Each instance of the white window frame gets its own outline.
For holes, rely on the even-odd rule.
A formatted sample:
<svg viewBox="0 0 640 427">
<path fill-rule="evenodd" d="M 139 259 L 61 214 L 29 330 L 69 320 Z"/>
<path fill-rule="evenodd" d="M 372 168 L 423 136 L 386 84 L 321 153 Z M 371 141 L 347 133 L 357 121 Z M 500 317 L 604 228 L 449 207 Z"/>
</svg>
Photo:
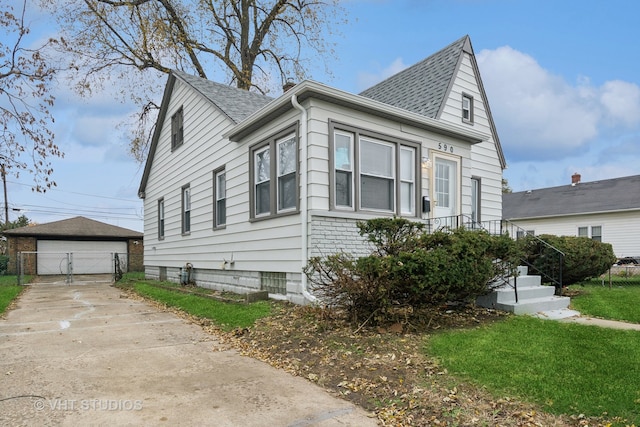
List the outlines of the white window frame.
<svg viewBox="0 0 640 427">
<path fill-rule="evenodd" d="M 159 240 L 164 239 L 165 235 L 165 209 L 164 198 L 162 198 L 158 200 L 158 238 Z"/>
<path fill-rule="evenodd" d="M 276 190 L 277 212 L 280 213 L 295 210 L 298 204 L 296 200 L 298 193 L 296 189 L 297 184 L 296 177 L 298 168 L 297 149 L 295 134 L 290 134 L 283 138 L 276 140 L 276 149 L 277 153 L 276 166 L 277 174 L 276 172 L 277 181 Z M 281 197 L 281 187 L 285 179 L 289 179 L 293 177 L 294 195 L 293 193 L 294 202 L 292 206 L 282 206 L 282 204 L 285 199 Z M 292 144 L 292 150 L 291 154 L 293 155 L 293 170 L 282 170 L 283 163 L 281 161 L 281 149 L 285 144 Z"/>
<path fill-rule="evenodd" d="M 333 210 L 369 213 L 384 213 L 407 217 L 419 217 L 419 192 L 421 188 L 422 171 L 418 163 L 421 153 L 421 147 L 420 143 L 371 132 L 345 124 L 334 122 L 329 120 L 330 138 L 330 166 L 332 170 L 330 177 L 330 209 Z M 362 176 L 368 176 L 392 180 L 393 186 L 392 209 L 378 209 L 369 207 L 363 206 L 362 197 Z M 391 155 L 391 176 L 382 176 L 378 174 L 363 173 L 362 166 L 362 140 L 371 143 L 379 144 L 392 148 Z M 349 138 L 349 146 L 351 165 L 351 171 L 338 164 L 339 158 L 337 151 L 336 135 Z M 349 182 L 351 186 L 350 198 L 347 204 L 340 204 L 341 199 L 337 193 L 338 173 L 351 172 L 351 178 Z M 411 174 L 403 174 L 402 161 L 402 154 L 404 150 L 412 152 Z M 403 185 L 412 185 L 411 201 L 403 200 Z M 403 207 L 411 206 L 411 213 Z"/>
<path fill-rule="evenodd" d="M 399 188 L 400 206 L 399 208 L 402 215 L 416 215 L 416 176 L 417 172 L 415 167 L 416 163 L 416 148 L 407 146 L 401 145 L 399 149 L 400 154 L 399 163 L 399 174 L 398 172 L 400 183 Z M 402 161 L 402 152 L 406 153 L 410 153 L 410 165 L 408 169 L 403 166 Z M 409 186 L 410 189 L 408 193 L 403 192 L 403 186 Z M 410 209 L 404 210 L 407 201 Z M 405 197 L 406 193 L 410 195 L 408 201 Z M 409 172 L 409 177 L 404 173 L 407 171 Z"/>
<path fill-rule="evenodd" d="M 355 179 L 354 162 L 355 158 L 354 153 L 354 137 L 353 133 L 336 130 L 334 132 L 334 140 L 333 157 L 335 165 L 333 172 L 334 176 L 333 194 L 336 207 L 341 209 L 354 210 L 354 193 Z M 345 167 L 346 163 L 337 164 L 338 153 L 338 148 L 336 143 L 335 145 L 335 134 L 348 139 L 348 168 Z M 338 174 L 347 175 L 348 177 L 346 182 L 348 186 L 347 190 L 348 194 L 346 196 L 347 204 L 339 204 L 337 200 L 342 200 L 342 197 L 338 197 Z"/>
<path fill-rule="evenodd" d="M 250 211 L 250 221 L 260 220 L 276 216 L 299 213 L 300 205 L 299 171 L 300 167 L 298 133 L 296 124 L 261 142 L 250 147 L 250 198 L 251 202 Z M 281 171 L 280 149 L 284 143 L 293 142 L 295 170 Z M 294 206 L 281 206 L 282 195 L 280 188 L 284 183 L 284 179 L 289 178 L 294 177 L 294 184 L 286 187 L 293 188 L 295 202 Z M 259 154 L 269 151 L 269 165 L 268 176 L 258 182 Z M 258 185 L 268 183 L 269 204 L 258 213 L 259 198 Z"/>
<path fill-rule="evenodd" d="M 479 224 L 481 221 L 481 178 L 475 176 L 471 178 L 471 216 L 474 224 Z"/>
<path fill-rule="evenodd" d="M 474 122 L 474 97 L 468 94 L 464 93 L 462 95 L 462 106 L 461 110 L 462 116 L 462 122 L 473 124 Z"/>
<path fill-rule="evenodd" d="M 191 231 L 191 189 L 189 183 L 188 185 L 183 186 L 181 190 L 182 198 L 181 196 L 182 204 L 182 234 L 189 234 Z"/>
<path fill-rule="evenodd" d="M 359 165 L 358 182 L 360 191 L 359 206 L 359 210 L 364 210 L 380 212 L 396 212 L 397 186 L 396 148 L 395 144 L 387 142 L 364 136 L 360 136 L 359 141 Z M 363 177 L 386 180 L 391 184 L 392 194 L 390 194 L 390 200 L 391 204 L 390 209 L 374 208 L 376 207 L 363 206 L 363 187 L 364 183 Z M 389 175 L 385 175 L 371 171 L 364 172 L 363 161 L 363 144 L 379 145 L 378 146 L 390 148 L 391 157 L 390 162 L 390 171 Z"/>
<path fill-rule="evenodd" d="M 214 171 L 214 228 L 224 228 L 226 225 L 226 171 L 224 167 Z M 220 181 L 221 177 L 223 180 L 223 187 Z M 221 208 L 221 204 L 225 205 Z M 221 217 L 221 211 L 223 212 Z"/>
<path fill-rule="evenodd" d="M 271 162 L 272 164 L 271 155 L 271 149 L 270 145 L 267 145 L 254 151 L 253 157 L 254 161 L 254 181 L 253 185 L 254 193 L 254 211 L 255 217 L 265 216 L 270 215 L 272 202 L 271 197 Z M 262 209 L 259 213 L 258 211 L 260 191 L 259 193 L 258 188 L 259 186 L 263 186 L 268 183 L 269 195 L 268 209 Z M 261 164 L 260 158 L 260 154 L 264 153 L 269 152 L 269 163 L 266 178 L 259 181 L 259 168 Z"/>
</svg>

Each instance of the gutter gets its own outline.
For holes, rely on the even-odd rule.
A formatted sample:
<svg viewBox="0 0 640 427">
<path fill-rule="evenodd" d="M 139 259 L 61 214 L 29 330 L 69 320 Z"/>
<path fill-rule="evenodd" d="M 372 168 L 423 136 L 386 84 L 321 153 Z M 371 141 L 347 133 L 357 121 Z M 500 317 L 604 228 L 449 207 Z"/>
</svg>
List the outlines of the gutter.
<svg viewBox="0 0 640 427">
<path fill-rule="evenodd" d="M 301 127 L 300 131 L 301 161 L 300 181 L 301 193 L 300 209 L 301 215 L 301 266 L 302 270 L 301 281 L 301 290 L 304 297 L 312 303 L 316 302 L 317 298 L 308 291 L 308 279 L 304 271 L 308 263 L 308 202 L 307 198 L 308 194 L 307 182 L 308 168 L 308 114 L 305 108 L 301 106 L 298 102 L 296 94 L 292 94 L 291 99 L 292 106 L 301 112 Z"/>
</svg>

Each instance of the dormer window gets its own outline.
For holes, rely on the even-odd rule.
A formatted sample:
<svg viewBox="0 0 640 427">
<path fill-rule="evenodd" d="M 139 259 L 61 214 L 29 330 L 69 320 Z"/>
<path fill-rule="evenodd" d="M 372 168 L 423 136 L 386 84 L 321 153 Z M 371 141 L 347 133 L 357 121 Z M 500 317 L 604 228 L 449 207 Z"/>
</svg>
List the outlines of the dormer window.
<svg viewBox="0 0 640 427">
<path fill-rule="evenodd" d="M 474 123 L 473 110 L 473 97 L 467 94 L 463 94 L 462 99 L 462 121 L 468 123 Z"/>
</svg>

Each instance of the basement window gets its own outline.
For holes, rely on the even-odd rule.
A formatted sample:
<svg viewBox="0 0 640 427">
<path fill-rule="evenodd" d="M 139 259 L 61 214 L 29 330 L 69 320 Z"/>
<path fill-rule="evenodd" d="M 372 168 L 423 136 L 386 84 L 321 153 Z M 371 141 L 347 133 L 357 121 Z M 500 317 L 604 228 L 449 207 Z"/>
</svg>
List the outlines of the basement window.
<svg viewBox="0 0 640 427">
<path fill-rule="evenodd" d="M 286 273 L 282 272 L 261 272 L 260 275 L 261 290 L 265 290 L 272 294 L 279 294 L 286 295 Z"/>
</svg>

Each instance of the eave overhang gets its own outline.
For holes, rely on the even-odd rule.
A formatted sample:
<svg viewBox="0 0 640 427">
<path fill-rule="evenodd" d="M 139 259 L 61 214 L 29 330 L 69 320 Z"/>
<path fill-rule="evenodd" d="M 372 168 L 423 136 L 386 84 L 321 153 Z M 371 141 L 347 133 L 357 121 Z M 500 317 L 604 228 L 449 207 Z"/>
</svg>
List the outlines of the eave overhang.
<svg viewBox="0 0 640 427">
<path fill-rule="evenodd" d="M 358 95 L 351 94 L 314 81 L 306 80 L 298 84 L 281 96 L 277 98 L 235 126 L 222 136 L 233 142 L 239 142 L 252 133 L 293 108 L 291 101 L 292 96 L 296 96 L 299 103 L 311 98 L 317 99 L 410 126 L 426 130 L 431 132 L 465 141 L 471 144 L 476 144 L 488 140 L 488 135 L 472 130 L 446 123 L 415 113 Z"/>
</svg>

